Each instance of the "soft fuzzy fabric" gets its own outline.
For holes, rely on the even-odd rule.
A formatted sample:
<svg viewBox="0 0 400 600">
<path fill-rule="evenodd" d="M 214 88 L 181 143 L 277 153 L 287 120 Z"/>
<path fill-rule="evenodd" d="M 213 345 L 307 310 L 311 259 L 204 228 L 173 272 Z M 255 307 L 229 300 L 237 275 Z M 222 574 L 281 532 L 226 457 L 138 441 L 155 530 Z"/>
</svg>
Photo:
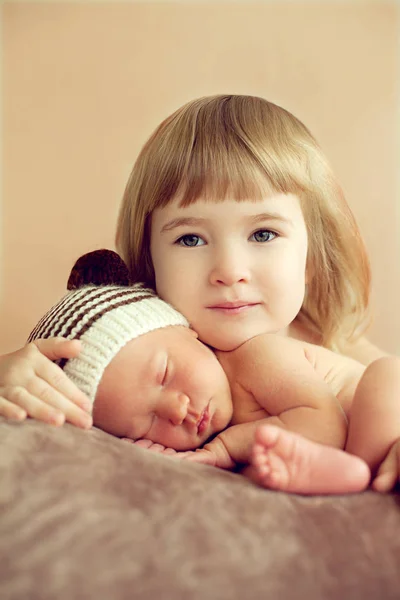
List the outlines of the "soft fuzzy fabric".
<svg viewBox="0 0 400 600">
<path fill-rule="evenodd" d="M 135 447 L 96 429 L 84 431 L 69 425 L 58 429 L 32 420 L 21 423 L 8 423 L 0 419 L 0 506 L 0 597 L 5 600 L 132 600 L 259 600 L 265 598 L 280 600 L 357 600 L 398 599 L 400 592 L 400 496 L 396 494 L 380 495 L 371 491 L 351 496 L 307 498 L 259 489 L 239 475 L 200 465 L 178 462 Z"/>
</svg>

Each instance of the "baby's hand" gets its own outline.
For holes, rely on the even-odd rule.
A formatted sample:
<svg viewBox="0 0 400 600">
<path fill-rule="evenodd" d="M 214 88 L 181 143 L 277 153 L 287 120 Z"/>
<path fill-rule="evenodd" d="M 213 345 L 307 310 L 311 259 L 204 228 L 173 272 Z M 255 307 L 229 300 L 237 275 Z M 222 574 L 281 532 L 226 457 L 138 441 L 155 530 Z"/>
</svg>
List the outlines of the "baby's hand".
<svg viewBox="0 0 400 600">
<path fill-rule="evenodd" d="M 81 348 L 80 342 L 67 340 L 63 338 L 50 338 L 32 342 L 17 351 L 0 357 L 0 416 L 21 421 L 28 416 L 58 426 L 67 421 L 79 427 L 88 428 L 92 426 L 92 418 L 88 413 L 91 409 L 91 401 L 70 380 L 60 367 L 50 361 L 62 358 L 72 358 L 78 355 Z"/>
<path fill-rule="evenodd" d="M 187 460 L 204 464 L 215 465 L 216 458 L 210 451 L 203 449 L 184 451 L 178 451 L 172 448 L 166 447 L 158 443 L 155 443 L 147 439 L 140 439 L 135 441 L 129 438 L 120 438 L 123 440 L 141 448 L 150 450 L 150 451 L 182 460 Z"/>
<path fill-rule="evenodd" d="M 217 457 L 210 451 L 204 448 L 200 448 L 202 449 L 198 449 L 191 451 L 181 452 L 177 453 L 177 458 L 193 462 L 210 465 L 215 467 L 217 462 Z"/>
<path fill-rule="evenodd" d="M 170 456 L 179 454 L 178 452 L 172 448 L 169 448 L 157 443 L 152 442 L 151 440 L 145 439 L 140 439 L 135 441 L 129 438 L 121 438 L 122 440 L 133 444 L 141 448 L 147 449 L 153 452 L 159 453 L 161 454 Z"/>
<path fill-rule="evenodd" d="M 372 483 L 372 488 L 377 491 L 385 493 L 391 491 L 400 479 L 400 439 L 393 444 L 384 460 L 381 464 L 375 477 Z"/>
</svg>

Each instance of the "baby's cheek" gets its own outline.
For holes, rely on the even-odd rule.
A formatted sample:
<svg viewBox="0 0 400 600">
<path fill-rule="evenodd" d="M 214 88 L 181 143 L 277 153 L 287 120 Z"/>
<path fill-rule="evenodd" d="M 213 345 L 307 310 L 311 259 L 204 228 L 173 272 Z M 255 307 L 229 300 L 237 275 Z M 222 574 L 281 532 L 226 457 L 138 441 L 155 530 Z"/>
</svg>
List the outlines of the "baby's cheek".
<svg viewBox="0 0 400 600">
<path fill-rule="evenodd" d="M 130 420 L 126 417 L 124 407 L 118 400 L 118 398 L 107 392 L 107 385 L 100 389 L 100 385 L 96 395 L 93 410 L 93 424 L 100 429 L 118 437 L 128 437 L 132 438 L 132 434 L 130 424 Z"/>
</svg>

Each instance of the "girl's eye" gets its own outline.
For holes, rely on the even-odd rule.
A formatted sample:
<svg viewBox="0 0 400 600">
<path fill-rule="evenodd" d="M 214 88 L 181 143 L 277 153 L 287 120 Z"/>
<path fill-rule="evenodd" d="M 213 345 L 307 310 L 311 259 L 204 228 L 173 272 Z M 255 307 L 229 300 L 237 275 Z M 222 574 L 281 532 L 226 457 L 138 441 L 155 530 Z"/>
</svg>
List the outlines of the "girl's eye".
<svg viewBox="0 0 400 600">
<path fill-rule="evenodd" d="M 257 231 L 253 233 L 250 239 L 252 239 L 257 242 L 261 243 L 265 242 L 269 242 L 277 236 L 277 234 L 269 230 L 263 229 Z"/>
<path fill-rule="evenodd" d="M 188 234 L 181 236 L 175 243 L 182 246 L 189 247 L 194 247 L 202 245 L 205 243 L 200 236 L 192 234 Z"/>
</svg>

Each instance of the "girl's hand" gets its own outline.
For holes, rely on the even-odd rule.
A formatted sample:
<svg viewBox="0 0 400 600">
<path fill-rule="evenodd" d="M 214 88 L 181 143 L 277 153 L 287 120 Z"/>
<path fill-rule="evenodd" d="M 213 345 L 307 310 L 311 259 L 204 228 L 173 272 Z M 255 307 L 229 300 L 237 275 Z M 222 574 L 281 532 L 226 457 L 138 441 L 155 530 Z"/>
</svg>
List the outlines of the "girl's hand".
<svg viewBox="0 0 400 600">
<path fill-rule="evenodd" d="M 0 357 L 0 416 L 21 421 L 28 416 L 59 427 L 66 421 L 82 428 L 90 428 L 92 424 L 92 417 L 88 414 L 92 406 L 90 400 L 69 379 L 62 369 L 50 361 L 62 358 L 72 358 L 78 355 L 82 345 L 78 340 L 72 341 L 61 338 L 38 339 L 17 351 Z"/>
<path fill-rule="evenodd" d="M 386 457 L 381 464 L 375 477 L 372 482 L 372 488 L 377 491 L 383 493 L 391 491 L 400 480 L 400 440 L 397 440 L 390 449 Z"/>
</svg>

